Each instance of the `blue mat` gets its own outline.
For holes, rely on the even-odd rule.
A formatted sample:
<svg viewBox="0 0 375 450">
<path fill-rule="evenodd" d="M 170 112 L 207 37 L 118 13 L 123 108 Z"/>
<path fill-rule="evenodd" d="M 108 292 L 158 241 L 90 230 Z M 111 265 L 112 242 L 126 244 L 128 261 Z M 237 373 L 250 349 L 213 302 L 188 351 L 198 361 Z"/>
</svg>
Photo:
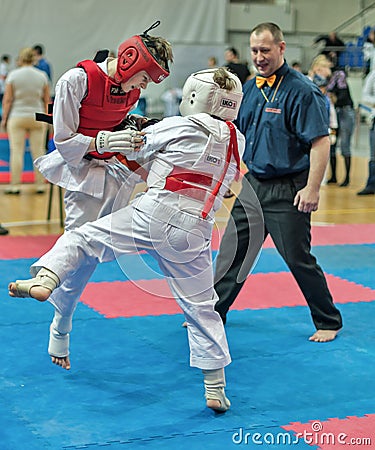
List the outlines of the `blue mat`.
<svg viewBox="0 0 375 450">
<path fill-rule="evenodd" d="M 10 154 L 9 143 L 8 139 L 0 139 L 0 162 L 3 162 L 0 165 L 0 172 L 9 172 L 9 160 Z M 24 167 L 24 171 L 33 171 L 33 163 L 30 151 L 29 142 L 26 138 L 25 144 Z M 52 151 L 55 147 L 52 139 L 50 139 L 48 145 L 49 151 Z"/>
<path fill-rule="evenodd" d="M 9 153 L 10 153 L 8 140 L 4 139 L 0 139 L 0 161 L 2 161 L 9 164 Z M 25 146 L 24 169 L 26 171 L 32 171 L 33 169 L 33 164 L 30 151 L 28 140 L 26 140 Z M 9 170 L 9 165 L 5 165 L 3 164 L 1 165 L 0 166 L 0 172 L 8 172 Z"/>
<path fill-rule="evenodd" d="M 53 312 L 52 306 L 25 299 L 10 299 L 7 294 L 6 283 L 11 279 L 26 276 L 32 259 L 0 261 L 0 269 L 4 280 L 0 288 L 0 339 L 2 343 L 2 363 L 0 369 L 0 441 L 2 450 L 79 449 L 107 447 L 111 449 L 234 449 L 238 447 L 276 449 L 285 448 L 312 449 L 302 439 L 295 444 L 293 434 L 280 428 L 292 422 L 306 422 L 317 419 L 323 421 L 333 417 L 361 416 L 374 413 L 375 343 L 375 302 L 339 304 L 345 323 L 344 329 L 336 340 L 327 344 L 310 343 L 307 339 L 313 329 L 307 306 L 229 312 L 227 331 L 233 362 L 227 369 L 227 392 L 233 407 L 224 415 L 218 415 L 205 408 L 200 370 L 189 368 L 186 330 L 181 327 L 183 317 L 179 315 L 106 319 L 83 304 L 78 304 L 71 341 L 72 370 L 67 372 L 51 364 L 47 354 L 48 328 Z M 375 245 L 315 247 L 314 251 L 326 271 L 344 278 L 374 288 L 373 268 Z M 286 270 L 274 249 L 265 249 L 255 270 L 259 272 Z M 111 263 L 99 266 L 91 281 L 112 281 L 124 279 L 122 272 Z M 259 444 L 265 436 L 289 438 L 286 445 L 274 442 Z M 258 435 L 258 445 L 250 439 Z"/>
</svg>

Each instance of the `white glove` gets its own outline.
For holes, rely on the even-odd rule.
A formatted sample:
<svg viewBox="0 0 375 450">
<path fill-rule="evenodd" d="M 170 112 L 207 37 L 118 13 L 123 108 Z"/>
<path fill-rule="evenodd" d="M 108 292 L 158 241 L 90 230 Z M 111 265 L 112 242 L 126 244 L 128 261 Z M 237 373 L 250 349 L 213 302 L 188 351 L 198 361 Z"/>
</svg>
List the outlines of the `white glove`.
<svg viewBox="0 0 375 450">
<path fill-rule="evenodd" d="M 143 135 L 144 133 L 139 132 L 132 129 L 124 129 L 124 130 L 112 132 L 108 131 L 99 131 L 96 137 L 95 143 L 97 152 L 101 154 L 108 152 L 112 152 L 127 153 L 137 151 L 141 148 L 144 142 Z"/>
</svg>

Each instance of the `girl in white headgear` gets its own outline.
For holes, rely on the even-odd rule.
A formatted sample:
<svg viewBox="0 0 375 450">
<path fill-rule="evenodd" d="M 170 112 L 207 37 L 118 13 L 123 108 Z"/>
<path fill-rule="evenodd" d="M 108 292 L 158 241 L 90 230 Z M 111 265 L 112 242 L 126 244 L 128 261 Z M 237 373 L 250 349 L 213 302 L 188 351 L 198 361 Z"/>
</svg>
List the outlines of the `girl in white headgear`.
<svg viewBox="0 0 375 450">
<path fill-rule="evenodd" d="M 223 196 L 229 185 L 238 174 L 240 159 L 244 149 L 244 138 L 231 121 L 236 118 L 242 97 L 241 83 L 237 77 L 222 67 L 192 74 L 185 83 L 180 108 L 182 116 L 170 117 L 146 128 L 143 147 L 140 151 L 116 149 L 131 158 L 147 160 L 147 190 L 136 197 L 131 204 L 95 221 L 65 233 L 57 242 L 53 248 L 32 265 L 31 272 L 36 278 L 9 283 L 9 294 L 14 297 L 31 297 L 44 302 L 56 288 L 76 271 L 96 262 L 105 262 L 129 253 L 145 250 L 156 259 L 169 284 L 174 297 L 182 309 L 186 318 L 190 350 L 190 364 L 203 370 L 206 401 L 208 407 L 221 412 L 226 411 L 231 405 L 224 392 L 225 382 L 224 369 L 231 361 L 223 324 L 218 313 L 213 310 L 217 297 L 213 287 L 213 275 L 211 245 L 211 236 L 214 223 L 214 212 L 220 207 Z"/>
</svg>

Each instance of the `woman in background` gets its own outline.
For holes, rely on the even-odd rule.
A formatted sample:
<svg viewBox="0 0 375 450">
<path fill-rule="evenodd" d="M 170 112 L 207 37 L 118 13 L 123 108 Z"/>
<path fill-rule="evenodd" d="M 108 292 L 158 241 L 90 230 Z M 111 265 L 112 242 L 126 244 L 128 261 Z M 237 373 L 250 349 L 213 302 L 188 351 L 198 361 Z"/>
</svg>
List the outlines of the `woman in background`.
<svg viewBox="0 0 375 450">
<path fill-rule="evenodd" d="M 35 112 L 46 112 L 50 101 L 50 92 L 48 79 L 45 73 L 34 67 L 34 51 L 30 48 L 22 48 L 19 53 L 17 68 L 9 72 L 5 84 L 5 89 L 2 106 L 3 112 L 1 124 L 7 130 L 10 147 L 10 163 L 11 185 L 5 192 L 9 194 L 20 194 L 21 175 L 24 163 L 25 142 L 28 135 L 32 159 L 34 160 L 45 153 L 45 146 L 46 123 L 35 121 Z M 43 193 L 45 189 L 44 184 L 44 178 L 38 170 L 34 167 L 36 189 L 36 193 Z"/>
</svg>

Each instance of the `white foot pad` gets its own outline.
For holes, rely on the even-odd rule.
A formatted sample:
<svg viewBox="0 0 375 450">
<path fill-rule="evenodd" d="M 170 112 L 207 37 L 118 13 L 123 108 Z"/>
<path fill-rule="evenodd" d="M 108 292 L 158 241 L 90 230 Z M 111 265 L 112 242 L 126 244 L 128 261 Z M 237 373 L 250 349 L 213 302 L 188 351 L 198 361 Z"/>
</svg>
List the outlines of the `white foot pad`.
<svg viewBox="0 0 375 450">
<path fill-rule="evenodd" d="M 228 398 L 226 397 L 225 392 L 223 387 L 219 387 L 213 388 L 214 387 L 205 386 L 205 397 L 207 401 L 207 406 L 212 409 L 218 412 L 225 412 L 230 408 L 231 404 Z M 220 406 L 216 406 L 216 401 L 220 401 Z M 210 402 L 211 399 L 215 402 Z"/>
<path fill-rule="evenodd" d="M 48 353 L 52 356 L 58 357 L 60 358 L 65 357 L 69 355 L 69 345 L 70 337 L 68 332 L 64 334 L 59 332 L 51 324 L 50 331 L 50 336 L 49 340 Z"/>
</svg>

